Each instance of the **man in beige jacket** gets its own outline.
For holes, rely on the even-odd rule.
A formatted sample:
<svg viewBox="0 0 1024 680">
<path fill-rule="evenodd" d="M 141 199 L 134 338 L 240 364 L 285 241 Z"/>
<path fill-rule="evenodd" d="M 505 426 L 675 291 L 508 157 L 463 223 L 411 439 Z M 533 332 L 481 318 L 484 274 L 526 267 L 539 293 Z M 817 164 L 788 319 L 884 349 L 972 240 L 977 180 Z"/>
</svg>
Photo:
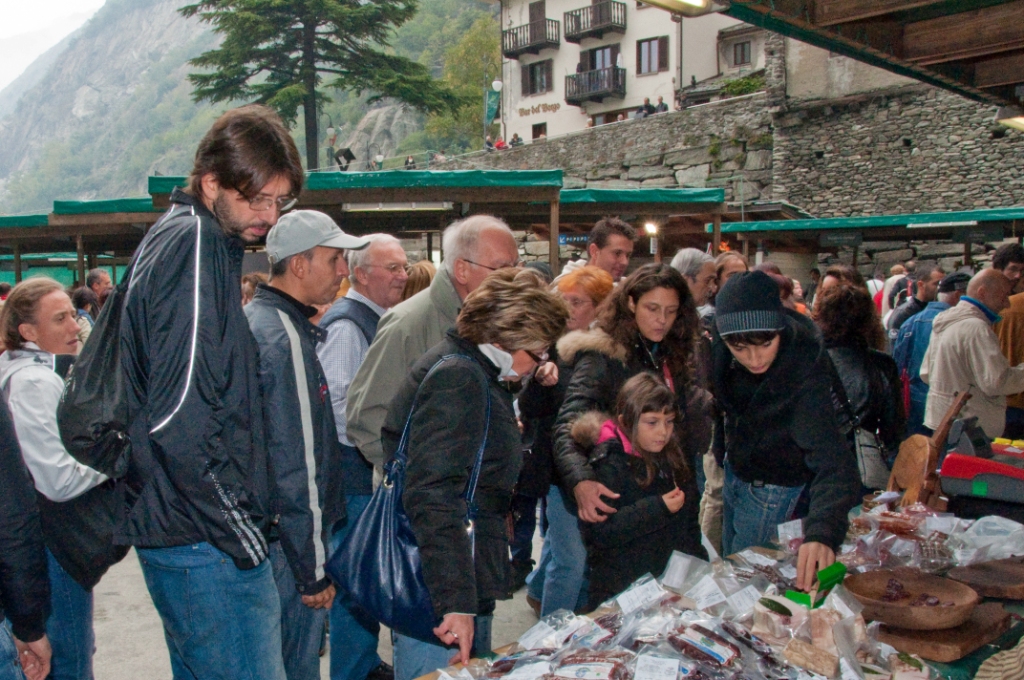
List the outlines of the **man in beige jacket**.
<svg viewBox="0 0 1024 680">
<path fill-rule="evenodd" d="M 924 425 L 935 430 L 958 394 L 968 389 L 972 396 L 961 413 L 962 417 L 977 416 L 981 427 L 989 438 L 1001 437 L 1005 422 L 1006 396 L 1024 391 L 1024 364 L 1011 366 L 1002 352 L 992 325 L 999 320 L 998 312 L 1009 306 L 1008 297 L 1012 284 L 999 270 L 986 269 L 973 277 L 968 285 L 967 292 L 956 306 L 936 316 L 929 345 L 924 357 L 920 374 L 923 381 L 930 386 L 926 404 Z"/>
</svg>

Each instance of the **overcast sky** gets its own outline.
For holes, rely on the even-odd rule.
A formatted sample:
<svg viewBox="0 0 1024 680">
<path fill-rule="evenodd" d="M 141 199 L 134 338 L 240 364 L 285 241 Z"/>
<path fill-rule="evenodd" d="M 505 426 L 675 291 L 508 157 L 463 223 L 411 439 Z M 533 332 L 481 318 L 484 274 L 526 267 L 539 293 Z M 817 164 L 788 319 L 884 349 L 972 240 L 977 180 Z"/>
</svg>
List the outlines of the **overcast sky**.
<svg viewBox="0 0 1024 680">
<path fill-rule="evenodd" d="M 0 90 L 16 78 L 40 55 L 88 20 L 103 4 L 104 0 L 3 0 L 3 19 L 0 23 Z"/>
</svg>

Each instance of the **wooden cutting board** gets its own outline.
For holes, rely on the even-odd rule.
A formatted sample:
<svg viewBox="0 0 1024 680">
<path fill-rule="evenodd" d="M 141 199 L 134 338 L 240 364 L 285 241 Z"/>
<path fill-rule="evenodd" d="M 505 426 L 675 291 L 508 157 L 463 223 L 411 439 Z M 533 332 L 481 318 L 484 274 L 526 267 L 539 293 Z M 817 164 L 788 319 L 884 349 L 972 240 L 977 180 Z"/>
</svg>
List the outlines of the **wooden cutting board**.
<svg viewBox="0 0 1024 680">
<path fill-rule="evenodd" d="M 899 651 L 915 654 L 929 660 L 946 663 L 960 659 L 982 646 L 996 639 L 1010 627 L 1011 617 L 999 603 L 982 603 L 975 608 L 970 619 L 959 627 L 944 630 L 918 631 L 895 629 L 882 625 L 879 630 L 879 640 L 892 646 Z"/>
<path fill-rule="evenodd" d="M 1024 557 L 1012 557 L 1012 558 L 982 563 L 965 567 L 960 567 L 950 570 L 947 576 L 970 586 L 983 597 L 1024 600 Z"/>
</svg>

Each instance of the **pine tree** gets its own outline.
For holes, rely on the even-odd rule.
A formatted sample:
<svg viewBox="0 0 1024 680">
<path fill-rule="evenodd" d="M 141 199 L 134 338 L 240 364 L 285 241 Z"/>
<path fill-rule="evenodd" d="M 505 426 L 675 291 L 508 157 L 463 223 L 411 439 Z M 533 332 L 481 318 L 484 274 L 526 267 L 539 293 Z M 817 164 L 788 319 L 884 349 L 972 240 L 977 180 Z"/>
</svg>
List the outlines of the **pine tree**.
<svg viewBox="0 0 1024 680">
<path fill-rule="evenodd" d="M 318 111 L 329 98 L 318 90 L 322 86 L 357 92 L 373 92 L 370 102 L 391 96 L 429 114 L 458 110 L 462 98 L 432 78 L 426 66 L 386 52 L 393 30 L 413 17 L 417 9 L 417 0 L 203 0 L 178 10 L 186 17 L 198 16 L 213 25 L 216 32 L 224 36 L 221 46 L 190 61 L 190 65 L 213 71 L 190 74 L 194 100 L 216 102 L 235 100 L 261 102 L 275 109 L 289 125 L 294 125 L 299 108 L 303 110 L 308 170 L 318 168 Z"/>
</svg>

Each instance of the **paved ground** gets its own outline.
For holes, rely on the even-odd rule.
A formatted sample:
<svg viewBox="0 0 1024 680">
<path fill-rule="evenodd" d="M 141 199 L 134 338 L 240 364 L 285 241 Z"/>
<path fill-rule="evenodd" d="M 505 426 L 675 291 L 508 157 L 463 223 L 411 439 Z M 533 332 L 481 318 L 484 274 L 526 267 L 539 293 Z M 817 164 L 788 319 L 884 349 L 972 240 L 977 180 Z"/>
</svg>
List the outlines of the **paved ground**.
<svg viewBox="0 0 1024 680">
<path fill-rule="evenodd" d="M 95 677 L 101 680 L 169 680 L 172 676 L 161 623 L 147 592 L 137 557 L 132 551 L 121 563 L 112 568 L 95 588 L 95 608 L 94 621 L 97 648 L 94 666 Z M 518 592 L 513 600 L 498 603 L 493 629 L 493 644 L 499 646 L 513 641 L 536 622 L 536 617 L 525 601 L 525 589 Z M 379 654 L 390 663 L 392 651 L 388 631 L 382 631 Z M 321 678 L 328 678 L 328 658 L 325 654 L 321 666 Z M 539 555 L 539 538 L 535 546 L 535 555 Z"/>
</svg>

